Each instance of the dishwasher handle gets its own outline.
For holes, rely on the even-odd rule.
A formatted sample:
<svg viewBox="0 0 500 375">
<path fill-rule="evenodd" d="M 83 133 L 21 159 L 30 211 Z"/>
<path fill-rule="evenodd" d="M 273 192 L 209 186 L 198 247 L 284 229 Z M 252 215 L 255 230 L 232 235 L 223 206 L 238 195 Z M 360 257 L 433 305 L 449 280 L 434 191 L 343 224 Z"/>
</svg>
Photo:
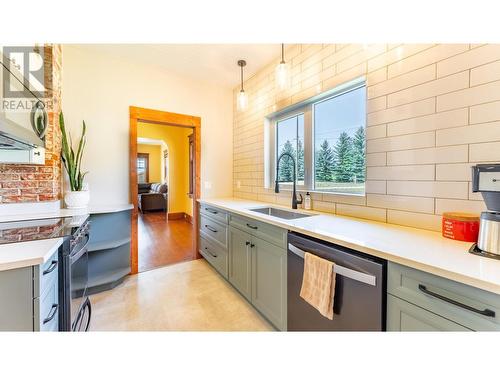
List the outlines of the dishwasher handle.
<svg viewBox="0 0 500 375">
<path fill-rule="evenodd" d="M 334 269 L 333 269 L 335 273 L 343 276 L 372 286 L 376 286 L 376 276 L 357 271 L 349 268 L 334 264 Z M 288 244 L 288 248 L 291 252 L 300 257 L 303 258 L 305 257 L 305 252 L 299 248 L 291 244 Z"/>
</svg>

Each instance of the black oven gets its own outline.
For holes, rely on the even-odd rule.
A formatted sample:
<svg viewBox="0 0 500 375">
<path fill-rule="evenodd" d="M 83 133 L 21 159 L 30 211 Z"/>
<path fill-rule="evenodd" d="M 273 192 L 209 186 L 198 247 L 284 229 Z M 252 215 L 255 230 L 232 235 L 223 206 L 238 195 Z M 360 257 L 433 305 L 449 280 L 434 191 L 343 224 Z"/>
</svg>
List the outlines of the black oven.
<svg viewBox="0 0 500 375">
<path fill-rule="evenodd" d="M 60 294 L 60 300 L 63 307 L 60 311 L 60 330 L 65 331 L 88 331 L 91 317 L 91 304 L 88 295 L 88 247 L 90 226 L 90 222 L 87 220 L 68 238 L 65 241 L 61 249 L 60 259 L 62 266 L 60 274 L 61 281 Z"/>
</svg>

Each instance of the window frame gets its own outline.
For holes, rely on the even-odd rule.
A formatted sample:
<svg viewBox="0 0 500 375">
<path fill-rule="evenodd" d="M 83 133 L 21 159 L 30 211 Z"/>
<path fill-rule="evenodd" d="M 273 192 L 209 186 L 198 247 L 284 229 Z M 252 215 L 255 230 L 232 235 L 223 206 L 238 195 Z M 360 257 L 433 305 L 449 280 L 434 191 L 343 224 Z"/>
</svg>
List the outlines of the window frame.
<svg viewBox="0 0 500 375">
<path fill-rule="evenodd" d="M 304 185 L 297 184 L 297 190 L 302 191 L 317 192 L 323 194 L 366 196 L 366 177 L 365 180 L 365 188 L 362 194 L 340 192 L 336 191 L 315 190 L 315 160 L 314 149 L 315 141 L 314 136 L 315 132 L 314 125 L 314 109 L 315 105 L 358 89 L 362 87 L 366 88 L 366 77 L 362 76 L 339 85 L 332 89 L 270 115 L 266 119 L 269 126 L 268 139 L 266 143 L 268 148 L 265 163 L 269 163 L 265 168 L 267 171 L 268 180 L 264 187 L 273 188 L 276 180 L 276 164 L 278 148 L 277 146 L 278 136 L 278 122 L 280 122 L 304 113 Z M 279 183 L 280 190 L 287 191 L 291 191 L 292 187 L 290 183 Z M 364 126 L 366 131 L 366 105 L 365 108 L 365 122 Z M 365 171 L 366 169 L 366 144 L 365 146 Z"/>
</svg>

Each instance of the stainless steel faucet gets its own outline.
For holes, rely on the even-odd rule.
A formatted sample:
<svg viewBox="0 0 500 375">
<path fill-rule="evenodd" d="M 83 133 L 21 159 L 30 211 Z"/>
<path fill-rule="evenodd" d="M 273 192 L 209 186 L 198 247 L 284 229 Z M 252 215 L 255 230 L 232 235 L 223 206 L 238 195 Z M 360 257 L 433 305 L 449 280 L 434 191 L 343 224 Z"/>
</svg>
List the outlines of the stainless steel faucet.
<svg viewBox="0 0 500 375">
<path fill-rule="evenodd" d="M 301 200 L 297 199 L 296 188 L 296 163 L 294 158 L 293 155 L 287 152 L 284 152 L 278 157 L 276 165 L 276 172 L 275 189 L 275 193 L 279 193 L 279 183 L 278 179 L 279 171 L 279 163 L 283 156 L 287 156 L 292 160 L 293 164 L 293 184 L 292 205 L 292 209 L 297 209 L 297 204 L 302 204 L 303 200 L 302 194 L 298 194 L 300 195 L 300 199 Z"/>
</svg>

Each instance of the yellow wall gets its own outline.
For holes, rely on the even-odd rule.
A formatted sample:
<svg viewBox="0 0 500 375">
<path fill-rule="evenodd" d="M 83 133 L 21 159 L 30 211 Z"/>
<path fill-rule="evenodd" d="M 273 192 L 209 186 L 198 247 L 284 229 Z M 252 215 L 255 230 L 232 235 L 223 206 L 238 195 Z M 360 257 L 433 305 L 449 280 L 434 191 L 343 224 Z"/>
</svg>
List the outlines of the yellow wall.
<svg viewBox="0 0 500 375">
<path fill-rule="evenodd" d="M 145 153 L 149 154 L 149 183 L 159 183 L 163 181 L 162 175 L 163 177 L 162 164 L 163 166 L 162 157 L 161 145 L 154 145 L 138 144 L 137 153 Z"/>
<path fill-rule="evenodd" d="M 183 212 L 192 216 L 192 199 L 187 195 L 189 188 L 189 154 L 188 135 L 192 133 L 192 129 L 180 127 L 145 123 L 138 123 L 138 129 L 137 136 L 143 138 L 149 138 L 162 140 L 167 144 L 169 155 L 169 174 L 168 178 L 169 184 L 169 212 Z"/>
</svg>

